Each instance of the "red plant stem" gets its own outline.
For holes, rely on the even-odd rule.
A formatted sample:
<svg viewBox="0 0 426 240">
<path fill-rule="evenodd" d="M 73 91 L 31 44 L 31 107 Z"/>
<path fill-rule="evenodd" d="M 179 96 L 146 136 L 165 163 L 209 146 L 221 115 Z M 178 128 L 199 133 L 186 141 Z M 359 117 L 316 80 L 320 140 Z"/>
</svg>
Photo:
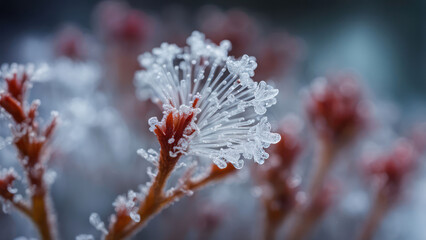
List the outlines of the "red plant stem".
<svg viewBox="0 0 426 240">
<path fill-rule="evenodd" d="M 375 198 L 374 203 L 364 224 L 362 228 L 361 233 L 358 239 L 361 240 L 367 240 L 372 239 L 383 218 L 386 214 L 390 207 L 391 203 L 391 202 L 385 188 L 381 188 L 376 194 Z"/>
<path fill-rule="evenodd" d="M 206 185 L 211 182 L 222 178 L 234 172 L 235 168 L 229 166 L 225 169 L 219 171 L 215 165 L 212 168 L 210 173 L 204 177 L 195 181 L 187 180 L 183 186 L 175 190 L 174 192 L 167 196 L 165 195 L 164 190 L 165 185 L 179 158 L 173 158 L 169 156 L 168 151 L 161 151 L 159 163 L 160 163 L 159 170 L 144 200 L 139 207 L 138 214 L 140 214 L 140 221 L 136 223 L 128 219 L 117 221 L 115 223 L 110 229 L 109 233 L 105 236 L 105 240 L 125 239 L 131 237 L 144 227 L 150 219 L 173 202 L 182 197 L 189 191 L 194 191 Z"/>
<path fill-rule="evenodd" d="M 317 221 L 322 215 L 325 209 L 320 209 L 315 206 L 315 200 L 321 193 L 321 189 L 323 188 L 325 179 L 329 171 L 332 164 L 337 147 L 333 145 L 331 141 L 327 141 L 326 139 L 321 139 L 320 142 L 319 156 L 316 167 L 314 171 L 313 176 L 308 191 L 308 195 L 309 199 L 306 208 L 302 209 L 295 219 L 293 226 L 287 236 L 286 240 L 297 240 L 304 239 L 308 235 L 310 231 Z"/>
<path fill-rule="evenodd" d="M 18 152 L 18 159 L 25 173 L 30 191 L 29 200 L 23 201 L 13 201 L 14 194 L 10 193 L 3 197 L 7 200 L 19 211 L 28 217 L 39 231 L 41 239 L 46 240 L 57 239 L 57 233 L 54 215 L 48 192 L 48 187 L 45 183 L 44 179 L 45 167 L 43 160 L 46 160 L 46 146 L 56 126 L 56 118 L 53 119 L 43 131 L 40 131 L 39 125 L 36 120 L 38 103 L 33 103 L 27 110 L 25 104 L 25 97 L 27 93 L 29 77 L 25 71 L 22 75 L 14 73 L 12 77 L 6 77 L 5 81 L 7 85 L 6 92 L 0 94 L 0 107 L 10 114 L 15 125 L 12 131 L 14 138 L 14 144 Z"/>
<path fill-rule="evenodd" d="M 39 231 L 40 235 L 43 240 L 49 240 L 56 239 L 53 224 L 52 217 L 51 213 L 52 213 L 48 198 L 45 193 L 41 195 L 34 195 L 32 198 L 32 218 Z"/>
<path fill-rule="evenodd" d="M 310 198 L 312 198 L 318 194 L 322 188 L 324 184 L 325 179 L 329 171 L 333 161 L 336 148 L 330 141 L 323 139 L 320 140 L 319 158 L 317 159 L 316 166 L 313 173 L 313 176 L 310 183 L 308 193 Z"/>
</svg>

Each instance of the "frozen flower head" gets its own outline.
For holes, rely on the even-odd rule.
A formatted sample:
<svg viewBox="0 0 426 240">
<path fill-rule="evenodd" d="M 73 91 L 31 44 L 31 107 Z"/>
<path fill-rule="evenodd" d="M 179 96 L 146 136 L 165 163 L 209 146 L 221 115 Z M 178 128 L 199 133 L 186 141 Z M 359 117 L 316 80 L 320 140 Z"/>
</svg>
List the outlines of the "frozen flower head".
<svg viewBox="0 0 426 240">
<path fill-rule="evenodd" d="M 81 30 L 75 26 L 69 25 L 60 30 L 57 34 L 54 40 L 55 54 L 59 57 L 64 57 L 69 58 L 73 60 L 85 60 L 88 56 L 88 48 L 85 37 Z"/>
<path fill-rule="evenodd" d="M 377 187 L 384 189 L 390 194 L 398 194 L 404 180 L 415 167 L 418 155 L 413 144 L 405 139 L 400 139 L 394 143 L 394 147 L 389 152 L 379 153 L 379 154 L 372 152 L 365 154 L 364 161 L 365 171 L 373 180 Z"/>
<path fill-rule="evenodd" d="M 354 77 L 350 75 L 342 74 L 329 79 L 321 78 L 317 78 L 311 86 L 306 103 L 306 107 L 308 115 L 313 126 L 319 136 L 337 143 L 347 142 L 352 139 L 365 127 L 367 120 L 367 109 L 363 98 L 361 89 Z"/>
<path fill-rule="evenodd" d="M 255 58 L 245 55 L 238 59 L 228 56 L 228 50 L 232 47 L 227 39 L 216 45 L 205 38 L 204 34 L 196 31 L 187 39 L 188 47 L 180 48 L 173 44 L 164 43 L 158 48 L 153 49 L 152 53 L 146 53 L 140 56 L 140 63 L 146 70 L 139 71 L 136 75 L 137 94 L 141 98 L 150 98 L 155 102 L 163 104 L 164 115 L 161 121 L 154 117 L 149 120 L 150 126 L 160 140 L 162 151 L 167 149 L 170 156 L 175 157 L 186 155 L 211 159 L 218 167 L 225 168 L 228 162 L 241 169 L 244 159 L 252 159 L 261 165 L 268 156 L 264 149 L 280 140 L 280 134 L 271 133 L 271 126 L 264 115 L 268 107 L 276 103 L 275 97 L 279 91 L 263 82 L 257 83 L 252 80 L 257 64 Z"/>
</svg>

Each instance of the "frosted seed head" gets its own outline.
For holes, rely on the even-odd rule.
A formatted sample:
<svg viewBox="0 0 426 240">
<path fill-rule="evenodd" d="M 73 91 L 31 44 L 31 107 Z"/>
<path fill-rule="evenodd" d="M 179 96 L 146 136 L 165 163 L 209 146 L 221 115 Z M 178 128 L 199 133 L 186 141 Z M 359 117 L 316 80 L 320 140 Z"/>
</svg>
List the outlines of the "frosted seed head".
<svg viewBox="0 0 426 240">
<path fill-rule="evenodd" d="M 251 115 L 253 111 L 249 108 L 253 107 L 255 113 L 259 115 L 265 114 L 268 108 L 276 103 L 277 90 L 263 82 L 258 84 L 252 80 L 257 64 L 255 58 L 244 55 L 238 59 L 227 56 L 231 45 L 229 41 L 222 41 L 219 46 L 206 39 L 204 34 L 196 31 L 187 40 L 188 47 L 178 49 L 170 44 L 162 44 L 160 48 L 155 48 L 151 54 L 142 54 L 139 60 L 146 70 L 138 73 L 135 82 L 138 96 L 149 95 L 153 101 L 162 103 L 163 116 L 161 120 L 154 118 L 149 119 L 150 130 L 155 132 L 162 146 L 169 144 L 168 152 L 171 157 L 188 156 L 210 159 L 221 168 L 225 168 L 229 163 L 240 169 L 243 165 L 243 158 L 252 159 L 261 164 L 268 156 L 264 149 L 273 143 L 277 142 L 278 135 L 270 132 L 270 126 L 266 119 L 259 125 L 261 119 Z M 140 155 L 147 159 L 149 154 L 141 151 Z M 175 123 L 185 123 L 185 128 L 180 125 Z"/>
</svg>

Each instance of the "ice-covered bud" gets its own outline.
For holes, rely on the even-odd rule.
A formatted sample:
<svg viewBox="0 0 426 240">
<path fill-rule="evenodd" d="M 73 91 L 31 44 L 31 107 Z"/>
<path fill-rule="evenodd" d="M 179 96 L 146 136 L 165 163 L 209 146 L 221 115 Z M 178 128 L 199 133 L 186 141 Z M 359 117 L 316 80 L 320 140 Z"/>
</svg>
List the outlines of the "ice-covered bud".
<svg viewBox="0 0 426 240">
<path fill-rule="evenodd" d="M 142 65 L 146 69 L 137 73 L 135 81 L 138 96 L 148 96 L 155 102 L 161 102 L 163 106 L 163 116 L 161 121 L 154 117 L 149 120 L 150 130 L 156 134 L 160 142 L 161 150 L 168 154 L 171 158 L 177 159 L 184 155 L 208 158 L 221 168 L 225 168 L 229 162 L 239 169 L 243 166 L 243 158 L 252 159 L 261 164 L 269 155 L 263 150 L 279 140 L 279 135 L 270 132 L 270 125 L 265 118 L 260 119 L 255 116 L 264 114 L 269 107 L 276 103 L 277 90 L 263 82 L 259 84 L 253 82 L 252 78 L 257 65 L 255 58 L 245 55 L 240 59 L 228 58 L 227 52 L 230 47 L 229 41 L 224 41 L 218 46 L 210 41 L 200 32 L 194 32 L 187 40 L 189 47 L 169 49 L 171 45 L 167 44 L 149 54 L 142 55 L 140 59 Z"/>
<path fill-rule="evenodd" d="M 4 199 L 5 200 L 13 201 L 13 199 L 16 193 L 17 193 L 16 189 L 12 186 L 15 180 L 19 179 L 19 176 L 12 167 L 8 169 L 1 169 L 0 172 L 0 197 Z"/>
<path fill-rule="evenodd" d="M 392 196 L 398 196 L 404 181 L 414 169 L 415 167 L 418 155 L 413 144 L 405 139 L 400 139 L 394 143 L 394 147 L 390 151 L 379 154 L 370 152 L 366 152 L 364 158 L 364 169 L 367 175 L 372 178 L 376 187 L 380 189 L 385 189 Z"/>
<path fill-rule="evenodd" d="M 312 85 L 309 91 L 306 101 L 306 109 L 311 123 L 319 136 L 337 143 L 345 143 L 353 139 L 362 129 L 366 127 L 368 115 L 368 110 L 362 95 L 361 89 L 356 81 L 354 76 L 346 74 L 347 75 L 337 75 L 329 79 L 321 78 L 317 78 Z"/>
<path fill-rule="evenodd" d="M 192 135 L 196 133 L 197 129 L 195 124 L 192 123 L 196 120 L 196 116 L 199 112 L 199 109 L 196 107 L 198 100 L 197 98 L 193 103 L 191 107 L 185 105 L 181 105 L 179 109 L 172 108 L 170 109 L 166 106 L 164 107 L 165 109 L 163 118 L 160 123 L 157 119 L 150 119 L 151 128 L 156 135 L 160 143 L 162 151 L 168 152 L 171 157 L 175 158 L 183 154 L 187 151 L 189 139 L 193 137 Z"/>
</svg>

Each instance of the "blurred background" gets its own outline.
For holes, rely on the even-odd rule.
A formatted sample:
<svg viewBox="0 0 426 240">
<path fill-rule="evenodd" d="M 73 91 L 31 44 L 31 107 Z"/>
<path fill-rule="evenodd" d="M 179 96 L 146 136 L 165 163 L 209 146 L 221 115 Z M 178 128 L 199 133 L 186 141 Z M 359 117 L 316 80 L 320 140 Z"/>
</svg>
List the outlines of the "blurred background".
<svg viewBox="0 0 426 240">
<path fill-rule="evenodd" d="M 224 9 L 240 8 L 276 27 L 281 27 L 304 40 L 309 50 L 309 57 L 302 63 L 306 75 L 302 79 L 310 79 L 326 70 L 346 68 L 354 69 L 371 82 L 380 93 L 403 100 L 424 96 L 426 86 L 424 65 L 425 51 L 425 1 L 418 0 L 400 1 L 291 1 L 266 0 L 261 2 L 237 0 L 229 1 L 157 1 L 147 0 L 143 1 L 126 1 L 132 6 L 154 15 L 168 15 L 171 8 L 186 11 L 184 16 L 192 29 L 197 29 L 196 25 L 191 18 L 196 15 L 199 8 L 209 3 Z M 51 34 L 57 30 L 65 23 L 73 23 L 88 31 L 93 30 L 93 10 L 100 1 L 49 1 L 45 0 L 33 1 L 19 0 L 15 1 L 0 1 L 0 26 L 2 30 L 0 53 L 2 62 L 21 61 L 13 51 L 24 37 Z"/>
<path fill-rule="evenodd" d="M 194 30 L 200 30 L 214 41 L 230 39 L 233 44 L 232 54 L 238 56 L 247 53 L 258 58 L 257 80 L 268 80 L 280 89 L 279 104 L 273 108 L 270 118 L 277 125 L 289 111 L 303 117 L 301 92 L 316 77 L 347 71 L 355 74 L 365 90 L 368 101 L 374 103 L 373 115 L 378 118 L 377 128 L 368 136 L 371 141 L 387 142 L 408 131 L 417 123 L 426 120 L 426 1 L 415 0 L 403 1 L 275 1 L 271 0 L 193 1 L 144 0 L 115 1 L 74 0 L 52 1 L 0 0 L 0 63 L 19 62 L 49 63 L 52 70 L 48 81 L 34 85 L 30 98 L 42 100 L 41 119 L 47 119 L 51 110 L 59 110 L 63 122 L 56 138 L 52 164 L 57 177 L 52 187 L 52 194 L 57 211 L 62 239 L 73 239 L 81 233 L 99 234 L 89 223 L 88 218 L 91 212 L 98 212 L 106 222 L 113 209 L 111 204 L 118 194 L 122 194 L 148 180 L 145 169 L 149 165 L 135 154 L 137 149 L 157 146 L 148 130 L 147 119 L 159 113 L 152 103 L 137 101 L 133 81 L 133 73 L 139 69 L 136 56 L 166 41 L 183 46 L 186 38 Z M 151 222 L 135 239 L 259 239 L 262 219 L 249 167 L 231 180 L 176 203 Z M 345 165 L 336 170 L 336 176 L 345 176 L 344 168 L 352 174 L 346 180 L 355 191 L 346 191 L 335 208 L 316 229 L 310 239 L 352 239 L 357 230 L 351 226 L 361 223 L 368 208 L 368 190 L 362 187 L 362 180 L 356 180 L 357 170 L 352 169 L 353 165 Z M 422 225 L 426 220 L 426 200 L 424 168 L 421 164 L 405 203 L 391 215 L 377 235 L 377 239 L 426 239 L 426 231 Z M 37 233 L 20 214 L 13 212 L 9 216 L 0 212 L 0 238 L 34 237 Z M 5 166 L 16 166 L 13 145 L 0 146 L 0 165 Z M 356 160 L 364 142 L 358 144 L 342 157 Z M 301 176 L 305 176 L 311 163 L 304 159 L 297 168 Z M 7 122 L 0 117 L 0 136 L 4 138 L 8 135 Z M 310 159 L 314 151 L 310 143 L 301 158 Z"/>
</svg>

